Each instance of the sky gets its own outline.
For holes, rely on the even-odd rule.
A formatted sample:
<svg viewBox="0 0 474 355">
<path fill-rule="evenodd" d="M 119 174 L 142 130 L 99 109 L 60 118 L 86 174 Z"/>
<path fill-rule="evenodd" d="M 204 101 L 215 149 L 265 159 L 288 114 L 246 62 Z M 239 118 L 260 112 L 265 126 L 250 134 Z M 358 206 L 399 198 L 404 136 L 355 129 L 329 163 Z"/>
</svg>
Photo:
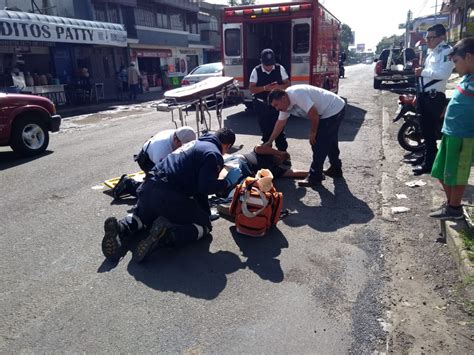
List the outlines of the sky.
<svg viewBox="0 0 474 355">
<path fill-rule="evenodd" d="M 335 0 L 320 0 L 320 2 L 336 17 L 342 22 L 350 26 L 356 34 L 355 43 L 365 43 L 366 49 L 375 49 L 376 44 L 385 36 L 387 37 L 396 34 L 402 34 L 403 30 L 398 29 L 398 24 L 405 23 L 408 10 L 413 11 L 413 18 L 434 14 L 436 2 L 439 10 L 442 0 Z M 271 3 L 286 2 L 285 0 L 257 0 L 257 3 Z M 225 0 L 204 0 L 207 2 L 223 4 L 229 3 Z"/>
</svg>

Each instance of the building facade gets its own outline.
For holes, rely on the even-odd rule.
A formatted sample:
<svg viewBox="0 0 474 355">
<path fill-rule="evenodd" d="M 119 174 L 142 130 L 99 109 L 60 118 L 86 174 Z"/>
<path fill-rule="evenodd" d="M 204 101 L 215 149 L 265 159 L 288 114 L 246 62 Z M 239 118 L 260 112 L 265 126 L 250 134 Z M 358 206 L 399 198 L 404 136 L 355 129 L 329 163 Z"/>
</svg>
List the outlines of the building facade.
<svg viewBox="0 0 474 355">
<path fill-rule="evenodd" d="M 76 94 L 81 88 L 81 101 L 101 99 L 116 93 L 116 68 L 127 59 L 127 34 L 123 25 L 116 23 L 107 23 L 92 20 L 92 7 L 85 1 L 75 0 L 17 1 L 0 0 L 0 6 L 8 10 L 0 10 L 0 86 L 11 90 L 17 88 L 24 92 L 50 95 L 59 104 L 76 100 Z M 68 95 L 68 88 L 72 95 Z"/>
<path fill-rule="evenodd" d="M 453 44 L 463 38 L 474 36 L 474 0 L 444 0 L 442 6 L 441 11 L 449 17 L 448 30 L 448 41 Z"/>
<path fill-rule="evenodd" d="M 52 41 L 50 37 L 40 41 L 31 41 L 35 38 L 9 38 L 7 29 L 0 28 L 0 40 L 4 42 L 0 49 L 0 70 L 8 77 L 12 69 L 18 67 L 28 76 L 46 75 L 62 85 L 73 83 L 86 73 L 93 82 L 101 84 L 106 98 L 111 98 L 116 94 L 118 77 L 121 68 L 126 68 L 130 62 L 135 62 L 142 75 L 142 86 L 144 91 L 165 89 L 178 86 L 183 76 L 198 65 L 220 60 L 220 11 L 222 6 L 203 3 L 201 10 L 198 3 L 191 0 L 13 0 L 0 0 L 0 8 L 7 8 L 8 17 L 14 18 L 19 14 L 25 17 L 22 21 L 33 21 L 27 17 L 40 16 L 47 26 L 48 23 L 86 20 L 89 25 L 93 23 L 107 32 L 114 28 L 121 31 L 121 43 L 90 41 L 76 41 L 68 35 L 68 41 Z"/>
</svg>

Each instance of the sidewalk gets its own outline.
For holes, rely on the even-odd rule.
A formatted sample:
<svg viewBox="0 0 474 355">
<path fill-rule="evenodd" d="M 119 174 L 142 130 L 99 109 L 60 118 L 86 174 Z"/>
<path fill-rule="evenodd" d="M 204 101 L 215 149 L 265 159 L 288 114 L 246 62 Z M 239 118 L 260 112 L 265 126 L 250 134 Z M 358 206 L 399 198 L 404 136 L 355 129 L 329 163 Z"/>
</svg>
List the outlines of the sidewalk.
<svg viewBox="0 0 474 355">
<path fill-rule="evenodd" d="M 122 100 L 104 100 L 97 103 L 91 103 L 86 105 L 68 106 L 57 106 L 58 114 L 62 116 L 62 118 L 72 117 L 73 116 L 87 114 L 91 114 L 107 110 L 112 109 L 118 106 L 129 105 L 129 106 L 158 100 L 163 98 L 164 91 L 156 91 L 154 92 L 148 92 L 138 95 L 138 99 L 136 101 Z"/>
</svg>

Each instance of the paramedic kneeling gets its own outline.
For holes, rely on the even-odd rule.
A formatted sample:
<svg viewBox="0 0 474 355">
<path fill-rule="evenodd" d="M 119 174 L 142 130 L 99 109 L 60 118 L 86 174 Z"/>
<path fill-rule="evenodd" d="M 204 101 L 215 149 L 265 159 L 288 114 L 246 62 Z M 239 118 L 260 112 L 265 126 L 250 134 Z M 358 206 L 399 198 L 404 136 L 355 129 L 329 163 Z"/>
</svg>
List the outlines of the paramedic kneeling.
<svg viewBox="0 0 474 355">
<path fill-rule="evenodd" d="M 102 243 L 102 250 L 105 257 L 111 260 L 118 260 L 126 254 L 130 240 L 136 232 L 144 228 L 151 227 L 148 236 L 138 244 L 134 257 L 139 263 L 158 246 L 182 246 L 195 241 L 210 233 L 211 229 L 210 212 L 207 195 L 221 191 L 236 183 L 240 177 L 241 173 L 240 169 L 236 168 L 230 172 L 223 181 L 218 179 L 218 175 L 223 166 L 222 154 L 226 154 L 235 141 L 235 134 L 231 129 L 222 128 L 215 133 L 203 135 L 198 140 L 187 143 L 169 155 L 156 166 L 138 190 L 138 201 L 133 213 L 123 218 L 119 221 L 113 217 L 107 218 L 104 224 L 105 234 Z"/>
<path fill-rule="evenodd" d="M 196 139 L 196 132 L 192 127 L 184 126 L 177 129 L 172 129 L 161 131 L 146 141 L 143 145 L 139 153 L 135 156 L 135 160 L 140 167 L 146 174 L 156 166 L 163 159 L 178 148 L 187 143 Z M 113 190 L 113 195 L 115 199 L 119 199 L 125 195 L 137 196 L 137 190 L 141 183 L 127 176 L 127 174 L 123 174 Z"/>
<path fill-rule="evenodd" d="M 265 145 L 271 146 L 272 142 L 284 128 L 290 115 L 309 118 L 311 123 L 311 128 L 309 138 L 313 153 L 313 159 L 307 179 L 298 182 L 298 186 L 305 187 L 313 187 L 321 184 L 324 177 L 323 172 L 323 167 L 326 157 L 329 157 L 330 167 L 324 173 L 326 175 L 333 178 L 342 177 L 342 164 L 339 157 L 338 136 L 339 127 L 345 112 L 345 103 L 343 99 L 337 95 L 327 90 L 309 85 L 295 85 L 284 90 L 276 89 L 269 93 L 268 101 L 274 108 L 280 111 L 278 119 L 273 132 L 269 140 Z"/>
</svg>

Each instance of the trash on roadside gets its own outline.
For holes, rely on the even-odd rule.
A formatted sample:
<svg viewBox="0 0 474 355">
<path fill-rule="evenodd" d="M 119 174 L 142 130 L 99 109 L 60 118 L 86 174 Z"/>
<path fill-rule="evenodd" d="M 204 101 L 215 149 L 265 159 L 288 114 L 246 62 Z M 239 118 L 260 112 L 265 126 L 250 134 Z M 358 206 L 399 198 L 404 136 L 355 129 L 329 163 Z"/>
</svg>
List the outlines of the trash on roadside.
<svg viewBox="0 0 474 355">
<path fill-rule="evenodd" d="M 407 196 L 404 194 L 396 194 L 397 199 L 407 199 Z"/>
<path fill-rule="evenodd" d="M 391 207 L 392 214 L 393 213 L 404 213 L 410 211 L 410 208 L 402 206 L 398 206 L 400 207 Z"/>
<path fill-rule="evenodd" d="M 105 186 L 103 185 L 95 185 L 97 186 L 93 186 L 92 189 L 95 190 L 99 190 L 104 189 Z"/>
<path fill-rule="evenodd" d="M 422 180 L 414 180 L 412 181 L 406 182 L 405 184 L 410 187 L 413 187 L 422 186 L 426 185 L 426 182 Z"/>
</svg>

